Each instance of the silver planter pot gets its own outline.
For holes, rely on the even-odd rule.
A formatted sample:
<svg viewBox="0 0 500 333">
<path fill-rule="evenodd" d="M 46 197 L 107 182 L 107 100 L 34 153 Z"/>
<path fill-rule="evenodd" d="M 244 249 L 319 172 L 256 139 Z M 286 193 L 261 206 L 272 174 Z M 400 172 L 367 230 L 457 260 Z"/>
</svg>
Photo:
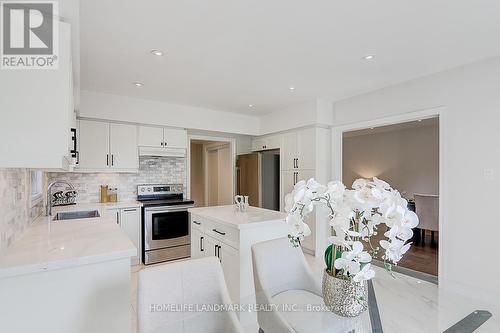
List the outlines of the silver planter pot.
<svg viewBox="0 0 500 333">
<path fill-rule="evenodd" d="M 340 316 L 347 317 L 356 317 L 358 316 L 368 309 L 368 289 L 367 282 L 365 281 L 359 283 L 348 280 L 338 278 L 330 275 L 324 270 L 322 288 L 324 303 L 331 311 Z"/>
</svg>

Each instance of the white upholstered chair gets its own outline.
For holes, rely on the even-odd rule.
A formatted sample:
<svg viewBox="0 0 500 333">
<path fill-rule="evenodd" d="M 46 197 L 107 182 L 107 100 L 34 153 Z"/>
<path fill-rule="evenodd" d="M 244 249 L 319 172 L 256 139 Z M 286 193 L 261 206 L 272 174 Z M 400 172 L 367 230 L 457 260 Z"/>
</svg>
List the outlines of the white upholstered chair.
<svg viewBox="0 0 500 333">
<path fill-rule="evenodd" d="M 307 263 L 301 248 L 294 248 L 286 237 L 254 244 L 252 248 L 254 279 L 257 303 L 261 306 L 271 305 L 275 306 L 296 304 L 300 306 L 308 304 L 323 304 L 322 295 L 319 279 L 315 278 Z M 311 332 L 326 332 L 342 323 L 335 315 L 327 313 L 325 318 L 325 313 L 277 311 L 258 311 L 258 322 L 261 329 L 266 333 Z M 323 324 L 330 329 L 324 330 Z"/>
<path fill-rule="evenodd" d="M 430 230 L 432 233 L 432 237 L 434 240 L 434 232 L 439 230 L 439 195 L 419 194 L 414 194 L 415 203 L 415 207 L 416 213 L 419 218 L 419 224 L 418 228 L 425 230 Z"/>
<path fill-rule="evenodd" d="M 195 312 L 190 309 L 178 308 L 174 311 L 167 311 L 169 306 L 197 305 L 230 304 L 231 302 L 225 282 L 221 265 L 218 259 L 214 257 L 201 258 L 147 268 L 139 272 L 138 281 L 138 302 L 137 306 L 138 320 L 138 333 L 221 333 L 225 332 L 244 333 L 235 313 L 223 311 L 210 312 L 206 311 Z"/>
</svg>

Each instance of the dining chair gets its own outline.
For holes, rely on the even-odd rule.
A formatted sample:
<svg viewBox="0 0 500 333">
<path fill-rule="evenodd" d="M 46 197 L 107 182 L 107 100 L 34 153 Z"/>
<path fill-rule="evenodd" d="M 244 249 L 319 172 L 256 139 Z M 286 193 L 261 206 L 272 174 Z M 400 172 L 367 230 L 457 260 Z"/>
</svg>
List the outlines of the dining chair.
<svg viewBox="0 0 500 333">
<path fill-rule="evenodd" d="M 304 322 L 298 313 L 291 313 L 272 306 L 294 305 L 299 301 L 308 301 L 314 304 L 322 303 L 320 281 L 315 278 L 307 263 L 301 248 L 293 246 L 286 237 L 273 240 L 252 244 L 252 255 L 256 298 L 259 308 L 264 306 L 275 310 L 271 311 L 261 311 L 257 312 L 258 321 L 261 331 L 268 333 L 276 333 L 299 332 L 296 327 L 302 325 L 291 318 L 292 314 L 296 321 Z"/>
<path fill-rule="evenodd" d="M 424 230 L 424 234 L 422 238 L 422 243 L 426 242 L 425 241 L 425 230 L 430 230 L 432 239 L 431 242 L 434 243 L 434 232 L 439 231 L 439 195 L 419 194 L 414 194 L 415 203 L 416 207 L 416 213 L 419 219 L 419 224 L 418 228 Z"/>
<path fill-rule="evenodd" d="M 235 312 L 231 311 L 219 310 L 212 311 L 210 307 L 231 304 L 220 261 L 214 257 L 208 257 L 161 265 L 141 270 L 138 275 L 137 318 L 138 333 L 220 333 L 225 332 L 244 333 Z"/>
</svg>

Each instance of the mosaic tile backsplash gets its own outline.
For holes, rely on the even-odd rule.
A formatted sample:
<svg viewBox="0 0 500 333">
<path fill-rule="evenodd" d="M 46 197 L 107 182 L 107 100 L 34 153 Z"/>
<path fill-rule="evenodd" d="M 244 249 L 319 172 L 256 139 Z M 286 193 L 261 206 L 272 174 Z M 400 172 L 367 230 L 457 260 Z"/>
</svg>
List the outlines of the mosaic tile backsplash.
<svg viewBox="0 0 500 333">
<path fill-rule="evenodd" d="M 157 158 L 155 157 L 140 157 L 140 164 L 139 173 L 49 173 L 48 178 L 49 182 L 56 180 L 65 180 L 73 184 L 78 192 L 77 203 L 92 203 L 100 201 L 100 185 L 108 185 L 113 188 L 117 188 L 119 201 L 126 201 L 137 200 L 137 184 L 156 184 L 161 183 L 184 184 L 185 189 L 187 184 L 186 165 L 186 158 L 166 157 Z"/>
<path fill-rule="evenodd" d="M 19 237 L 29 224 L 35 219 L 43 213 L 44 204 L 42 200 L 32 207 L 31 200 L 31 174 L 29 170 L 23 169 L 0 169 L 0 208 L 1 212 L 0 217 L 0 252 L 6 249 L 15 239 Z"/>
</svg>

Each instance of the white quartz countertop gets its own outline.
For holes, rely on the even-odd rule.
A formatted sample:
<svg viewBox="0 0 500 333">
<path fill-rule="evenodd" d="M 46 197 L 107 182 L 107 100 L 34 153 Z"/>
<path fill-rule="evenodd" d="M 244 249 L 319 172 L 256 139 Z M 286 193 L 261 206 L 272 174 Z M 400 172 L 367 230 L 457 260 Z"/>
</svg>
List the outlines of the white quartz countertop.
<svg viewBox="0 0 500 333">
<path fill-rule="evenodd" d="M 116 223 L 115 215 L 108 210 L 116 209 L 141 207 L 142 203 L 136 202 L 98 203 L 71 205 L 73 206 L 53 207 L 52 217 L 42 216 L 35 220 L 15 242 L 0 255 L 0 279 L 14 276 L 83 265 L 132 257 L 137 254 L 137 249 L 127 236 Z M 79 219 L 60 221 L 52 221 L 56 213 L 72 211 L 98 210 L 100 217 L 96 218 Z"/>
<path fill-rule="evenodd" d="M 237 210 L 235 205 L 227 205 L 225 206 L 218 206 L 194 208 L 189 209 L 188 211 L 193 214 L 213 220 L 236 227 L 240 229 L 242 228 L 255 227 L 262 223 L 273 221 L 284 221 L 287 214 L 275 211 L 251 206 L 247 208 L 246 212 L 240 212 Z"/>
</svg>

